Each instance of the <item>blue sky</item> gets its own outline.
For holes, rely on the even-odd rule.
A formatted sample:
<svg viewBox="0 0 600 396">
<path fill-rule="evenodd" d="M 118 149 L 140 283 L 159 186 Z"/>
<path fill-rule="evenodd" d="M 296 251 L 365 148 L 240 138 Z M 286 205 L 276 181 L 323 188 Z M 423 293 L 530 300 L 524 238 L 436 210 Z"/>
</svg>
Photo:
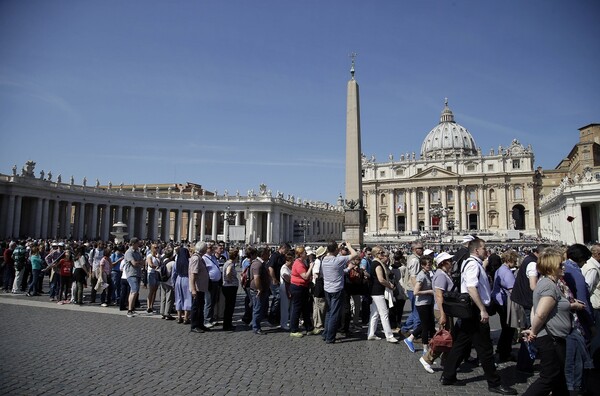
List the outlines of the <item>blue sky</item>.
<svg viewBox="0 0 600 396">
<path fill-rule="evenodd" d="M 553 169 L 578 140 L 578 128 L 600 120 L 600 1 L 353 1 L 7 1 L 0 1 L 0 173 L 9 173 L 14 163 L 20 168 L 29 158 L 38 162 L 36 169 L 80 180 L 133 184 L 183 182 L 196 182 L 211 190 L 243 193 L 265 182 L 270 189 L 309 199 L 333 202 L 344 189 L 346 85 L 349 78 L 349 52 L 358 52 L 356 78 L 360 86 L 363 153 L 381 160 L 407 152 L 419 152 L 423 139 L 437 123 L 446 96 L 458 122 L 469 130 L 484 153 L 517 139 L 533 146 L 537 165 Z"/>
</svg>

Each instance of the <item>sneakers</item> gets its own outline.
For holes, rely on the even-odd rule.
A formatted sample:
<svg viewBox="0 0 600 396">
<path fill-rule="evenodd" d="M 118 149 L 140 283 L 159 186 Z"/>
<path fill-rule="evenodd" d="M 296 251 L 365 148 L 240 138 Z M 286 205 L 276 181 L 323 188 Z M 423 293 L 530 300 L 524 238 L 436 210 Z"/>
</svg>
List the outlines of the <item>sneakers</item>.
<svg viewBox="0 0 600 396">
<path fill-rule="evenodd" d="M 292 337 L 301 338 L 304 336 L 303 333 L 299 332 L 294 332 L 290 333 L 291 338 Z"/>
<path fill-rule="evenodd" d="M 376 340 L 381 340 L 381 337 L 379 337 L 374 335 L 372 336 L 368 336 L 367 340 L 371 341 Z"/>
<path fill-rule="evenodd" d="M 316 335 L 322 334 L 321 333 L 325 330 L 322 328 L 316 328 L 311 331 L 311 334 Z"/>
<path fill-rule="evenodd" d="M 102 302 L 101 307 L 108 307 L 108 304 L 107 303 L 103 303 Z"/>
<path fill-rule="evenodd" d="M 412 353 L 415 353 L 414 343 L 407 338 L 406 339 L 405 337 L 404 342 L 408 348 Z"/>
<path fill-rule="evenodd" d="M 127 313 L 127 317 L 131 318 L 135 316 L 135 312 L 130 310 Z"/>
<path fill-rule="evenodd" d="M 207 328 L 211 328 L 214 327 L 214 324 L 210 322 L 207 322 L 203 325 Z"/>
<path fill-rule="evenodd" d="M 388 337 L 390 338 L 386 338 L 386 341 L 390 343 L 397 343 L 400 341 L 397 338 L 393 337 Z"/>
<path fill-rule="evenodd" d="M 422 365 L 427 372 L 430 373 L 434 373 L 434 371 L 429 363 L 426 362 L 422 356 L 419 360 Z"/>
</svg>

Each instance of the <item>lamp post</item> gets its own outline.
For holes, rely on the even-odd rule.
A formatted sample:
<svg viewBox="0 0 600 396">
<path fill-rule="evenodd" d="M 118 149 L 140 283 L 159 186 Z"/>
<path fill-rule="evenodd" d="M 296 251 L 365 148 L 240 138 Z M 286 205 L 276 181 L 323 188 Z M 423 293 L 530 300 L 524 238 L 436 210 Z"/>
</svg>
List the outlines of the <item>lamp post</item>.
<svg viewBox="0 0 600 396">
<path fill-rule="evenodd" d="M 231 212 L 230 210 L 230 206 L 228 205 L 223 213 L 221 213 L 221 217 L 223 218 L 224 222 L 225 241 L 229 244 L 229 226 L 230 222 L 235 221 L 235 220 L 237 216 L 237 212 Z"/>
<path fill-rule="evenodd" d="M 442 203 L 438 200 L 438 201 L 431 204 L 429 210 L 430 216 L 438 218 L 440 220 L 442 219 L 448 215 L 448 208 L 443 207 Z M 441 247 L 442 237 L 442 221 L 439 221 L 438 227 L 440 248 Z"/>
<path fill-rule="evenodd" d="M 305 245 L 306 241 L 306 230 L 309 226 L 310 228 L 310 223 L 305 217 L 298 225 L 298 226 L 303 232 L 303 242 Z"/>
</svg>

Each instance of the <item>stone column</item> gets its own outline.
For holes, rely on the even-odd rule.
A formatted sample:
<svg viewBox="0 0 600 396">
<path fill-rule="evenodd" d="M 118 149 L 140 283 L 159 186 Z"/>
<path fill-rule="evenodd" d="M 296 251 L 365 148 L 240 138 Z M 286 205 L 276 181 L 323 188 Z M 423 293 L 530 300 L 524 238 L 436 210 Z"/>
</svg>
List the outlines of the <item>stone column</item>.
<svg viewBox="0 0 600 396">
<path fill-rule="evenodd" d="M 133 238 L 134 237 L 139 238 L 138 231 L 136 224 L 136 217 L 135 208 L 136 207 L 132 206 L 129 209 L 129 216 L 128 220 L 129 224 L 128 223 L 129 238 Z"/>
<path fill-rule="evenodd" d="M 40 235 L 42 239 L 47 239 L 48 237 L 48 229 L 49 207 L 49 199 L 43 199 L 42 214 L 41 234 Z"/>
<path fill-rule="evenodd" d="M 461 225 L 463 229 L 467 230 L 469 226 L 468 227 L 467 214 L 467 207 L 466 186 L 462 186 L 461 193 Z"/>
<path fill-rule="evenodd" d="M 213 210 L 212 219 L 212 230 L 211 239 L 216 241 L 217 239 L 217 235 L 218 219 L 217 214 L 218 216 L 217 210 Z"/>
<path fill-rule="evenodd" d="M 389 194 L 388 209 L 388 214 L 389 218 L 388 223 L 388 230 L 392 233 L 397 233 L 396 205 L 396 190 L 391 189 Z"/>
<path fill-rule="evenodd" d="M 93 203 L 95 204 L 92 204 L 92 209 L 90 213 L 90 227 L 88 230 L 88 236 L 86 236 L 90 239 L 96 239 L 98 236 L 98 204 Z"/>
<path fill-rule="evenodd" d="M 479 197 L 479 201 L 480 225 L 479 229 L 485 230 L 488 228 L 487 225 L 487 219 L 486 200 L 486 196 L 484 187 L 482 185 L 478 187 Z"/>
<path fill-rule="evenodd" d="M 170 240 L 170 227 L 171 223 L 170 218 L 170 210 L 171 209 L 167 208 L 163 210 L 163 213 L 161 225 L 161 230 L 162 238 L 165 242 Z"/>
<path fill-rule="evenodd" d="M 76 220 L 77 218 L 77 229 L 76 238 L 80 240 L 83 239 L 84 234 L 85 220 L 85 204 L 81 202 L 77 204 Z"/>
<path fill-rule="evenodd" d="M 34 237 L 37 238 L 41 237 L 42 215 L 43 203 L 43 199 L 41 198 L 37 198 L 35 202 L 36 202 L 35 207 L 35 214 L 34 233 Z"/>
<path fill-rule="evenodd" d="M 63 234 L 66 237 L 72 237 L 71 227 L 72 209 L 72 202 L 67 201 L 65 204 L 65 208 L 64 221 L 62 227 L 64 231 Z"/>
<path fill-rule="evenodd" d="M 182 210 L 180 209 L 175 209 L 175 220 L 173 234 L 173 240 L 177 242 L 181 240 L 182 219 Z"/>
<path fill-rule="evenodd" d="M 110 233 L 109 235 L 111 223 L 110 225 L 110 207 L 109 205 L 105 205 L 102 209 L 102 220 L 101 235 L 101 239 L 105 241 L 109 239 L 110 235 Z"/>
<path fill-rule="evenodd" d="M 405 228 L 408 232 L 412 231 L 412 216 L 413 218 L 412 209 L 412 194 L 411 189 L 405 189 L 404 192 L 405 201 L 404 205 L 405 223 Z"/>
<path fill-rule="evenodd" d="M 441 202 L 443 207 L 446 208 L 448 207 L 447 196 L 447 189 L 446 187 L 442 187 L 440 188 Z M 447 231 L 447 215 L 441 218 L 440 226 L 440 230 L 443 231 Z"/>
<path fill-rule="evenodd" d="M 267 220 L 266 239 L 266 243 L 268 244 L 272 243 L 272 215 L 271 211 L 268 211 L 267 214 Z"/>
<path fill-rule="evenodd" d="M 20 236 L 21 224 L 22 201 L 22 196 L 16 196 L 15 198 L 14 211 L 14 215 L 13 228 L 12 235 L 17 238 Z"/>
<path fill-rule="evenodd" d="M 412 214 L 412 227 L 411 231 L 418 231 L 418 200 L 417 189 L 412 187 L 411 192 Z"/>
<path fill-rule="evenodd" d="M 241 219 L 243 215 L 243 211 L 238 211 L 235 220 L 235 225 L 237 226 L 241 225 Z"/>
<path fill-rule="evenodd" d="M 424 213 L 425 215 L 424 228 L 426 232 L 430 232 L 432 230 L 431 221 L 431 217 L 429 209 L 430 205 L 430 192 L 429 188 L 424 188 Z"/>
<path fill-rule="evenodd" d="M 123 215 L 122 213 L 123 207 L 119 205 L 119 206 L 116 207 L 116 222 L 124 221 L 123 220 Z"/>
<path fill-rule="evenodd" d="M 508 216 L 509 211 L 507 203 L 508 196 L 507 191 L 510 185 L 506 184 L 500 184 L 497 193 L 498 200 L 499 206 L 499 229 L 504 231 L 508 230 L 509 221 Z"/>
<path fill-rule="evenodd" d="M 255 241 L 255 234 L 254 225 L 255 221 L 254 216 L 254 212 L 248 211 L 248 217 L 246 220 L 246 243 L 254 243 Z"/>
<path fill-rule="evenodd" d="M 54 240 L 58 238 L 59 211 L 60 201 L 56 200 L 54 201 L 51 226 L 50 234 Z"/>
<path fill-rule="evenodd" d="M 196 240 L 196 214 L 194 210 L 190 208 L 189 212 L 188 231 L 188 241 L 192 241 Z"/>
<path fill-rule="evenodd" d="M 201 241 L 204 241 L 205 239 L 206 218 L 206 210 L 202 210 L 201 213 L 200 231 L 200 235 L 199 237 Z"/>
<path fill-rule="evenodd" d="M 16 201 L 16 197 L 13 195 L 9 195 L 8 200 L 8 206 L 6 222 L 6 236 L 9 237 L 15 237 L 14 233 L 15 205 Z"/>
<path fill-rule="evenodd" d="M 461 224 L 461 218 L 462 216 L 461 211 L 460 194 L 460 190 L 461 190 L 460 186 L 456 186 L 455 188 L 454 186 L 454 212 L 455 230 L 459 233 L 461 229 L 462 231 Z"/>
</svg>

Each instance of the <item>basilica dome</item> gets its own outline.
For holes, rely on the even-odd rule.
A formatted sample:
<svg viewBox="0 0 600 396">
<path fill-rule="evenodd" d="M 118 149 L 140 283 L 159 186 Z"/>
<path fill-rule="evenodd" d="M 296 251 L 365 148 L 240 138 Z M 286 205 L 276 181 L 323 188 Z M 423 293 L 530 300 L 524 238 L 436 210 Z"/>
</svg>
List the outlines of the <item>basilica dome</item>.
<svg viewBox="0 0 600 396">
<path fill-rule="evenodd" d="M 423 142 L 421 149 L 421 158 L 444 157 L 462 155 L 468 156 L 477 154 L 477 149 L 473 138 L 467 129 L 455 122 L 453 114 L 448 105 L 448 100 L 446 99 L 444 108 L 441 115 L 439 124 L 430 131 Z"/>
</svg>

